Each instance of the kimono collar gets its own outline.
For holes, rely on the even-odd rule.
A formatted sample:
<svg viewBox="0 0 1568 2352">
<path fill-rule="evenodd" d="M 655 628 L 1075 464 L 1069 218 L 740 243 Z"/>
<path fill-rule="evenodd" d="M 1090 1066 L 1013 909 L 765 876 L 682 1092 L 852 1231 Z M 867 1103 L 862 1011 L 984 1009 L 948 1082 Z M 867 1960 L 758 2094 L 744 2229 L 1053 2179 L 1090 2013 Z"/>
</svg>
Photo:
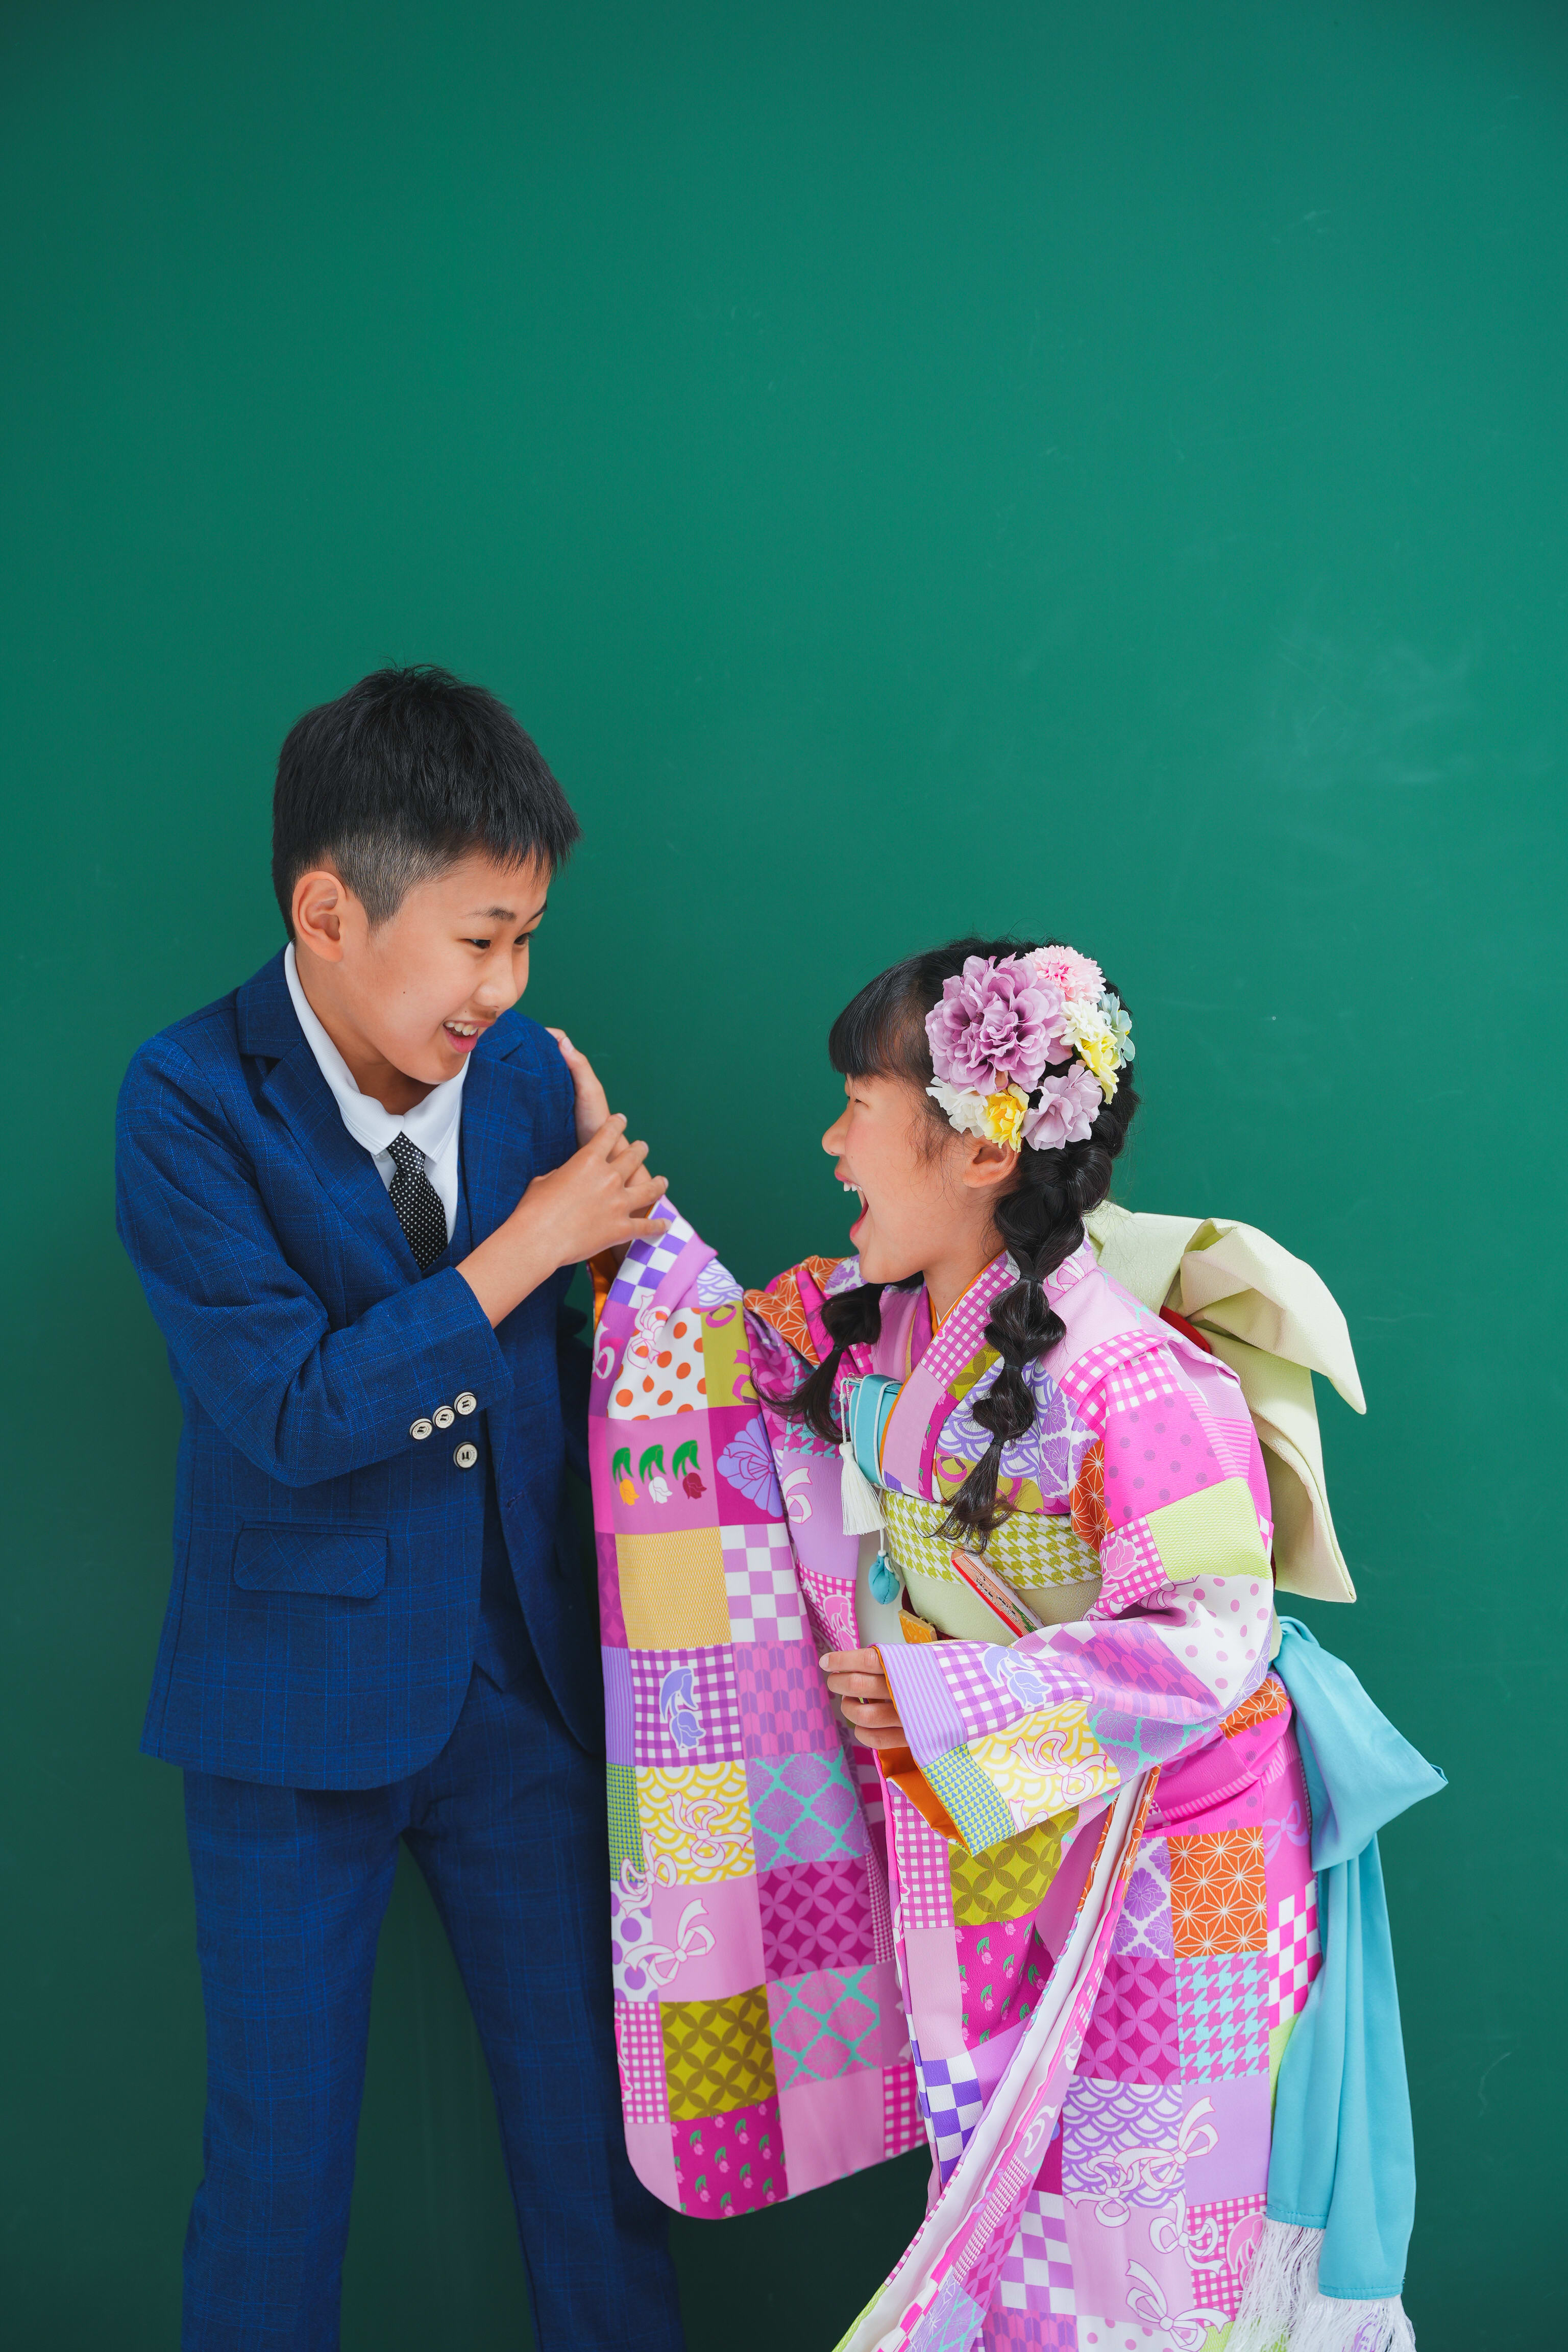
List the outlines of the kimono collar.
<svg viewBox="0 0 1568 2352">
<path fill-rule="evenodd" d="M 1073 1253 L 1046 1277 L 1043 1287 L 1054 1304 L 1097 1266 L 1098 1260 L 1092 1244 L 1087 1237 Z M 942 1330 L 960 1308 L 984 1288 L 985 1303 L 1018 1278 L 1018 1268 L 1005 1251 L 990 1262 L 936 1328 Z M 857 1254 L 834 1263 L 821 1284 L 823 1297 L 830 1298 L 866 1286 Z M 806 1261 L 814 1269 L 826 1261 Z"/>
</svg>

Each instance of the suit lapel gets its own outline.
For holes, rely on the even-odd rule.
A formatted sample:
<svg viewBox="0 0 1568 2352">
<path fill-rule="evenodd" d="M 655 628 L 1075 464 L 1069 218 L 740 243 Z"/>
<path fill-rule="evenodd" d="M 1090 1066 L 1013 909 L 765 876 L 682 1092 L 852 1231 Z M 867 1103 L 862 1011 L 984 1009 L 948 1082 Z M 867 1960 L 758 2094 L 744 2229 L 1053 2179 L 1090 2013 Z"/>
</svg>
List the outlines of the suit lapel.
<svg viewBox="0 0 1568 2352">
<path fill-rule="evenodd" d="M 276 1064 L 260 1091 L 283 1117 L 316 1175 L 356 1228 L 375 1236 L 395 1261 L 399 1274 L 408 1280 L 418 1279 L 421 1273 L 371 1154 L 348 1133 L 333 1097 L 302 1034 L 297 1047 Z"/>
<path fill-rule="evenodd" d="M 537 1170 L 536 1129 L 527 1079 L 506 1060 L 487 1055 L 476 1050 L 464 1083 L 460 1151 L 463 1180 L 468 1201 L 473 1241 L 476 1244 L 489 1236 L 512 1212 Z"/>
<path fill-rule="evenodd" d="M 237 1011 L 240 1049 L 247 1054 L 276 1059 L 261 1087 L 261 1097 L 281 1115 L 313 1172 L 356 1228 L 380 1241 L 402 1280 L 418 1280 L 419 1269 L 371 1155 L 349 1133 L 295 1013 L 279 955 L 238 992 Z"/>
<path fill-rule="evenodd" d="M 506 1060 L 485 1054 L 482 1046 L 475 1052 L 465 1081 L 460 1150 L 463 1183 L 470 1219 L 470 1247 L 484 1240 L 510 1215 L 538 1168 L 536 1126 L 527 1077 Z M 489 1436 L 499 1467 L 507 1452 L 507 1416 L 501 1414 L 489 1417 Z"/>
</svg>

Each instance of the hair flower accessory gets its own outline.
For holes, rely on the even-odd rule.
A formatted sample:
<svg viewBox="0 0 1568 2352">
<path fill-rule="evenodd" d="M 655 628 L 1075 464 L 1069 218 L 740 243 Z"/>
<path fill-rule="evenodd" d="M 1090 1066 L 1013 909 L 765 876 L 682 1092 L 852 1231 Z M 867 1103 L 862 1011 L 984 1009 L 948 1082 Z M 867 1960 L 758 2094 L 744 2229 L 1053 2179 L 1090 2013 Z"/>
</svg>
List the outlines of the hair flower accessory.
<svg viewBox="0 0 1568 2352">
<path fill-rule="evenodd" d="M 1037 1085 L 1047 1061 L 1067 1058 L 1059 1050 L 1065 1009 L 1062 992 L 1052 981 L 1037 975 L 1024 959 L 969 957 L 961 974 L 945 982 L 942 1000 L 926 1018 L 936 1076 L 954 1085 L 988 1095 L 1014 1082 L 1027 1089 Z"/>
<path fill-rule="evenodd" d="M 1115 1095 L 1120 1069 L 1133 1058 L 1130 1019 L 1096 963 L 1063 944 L 1053 944 L 1018 956 L 967 958 L 961 974 L 945 981 L 942 998 L 925 1018 L 935 1078 L 928 1089 L 954 1129 L 1019 1149 L 1051 1150 L 1088 1139 L 1100 1108 Z"/>
</svg>

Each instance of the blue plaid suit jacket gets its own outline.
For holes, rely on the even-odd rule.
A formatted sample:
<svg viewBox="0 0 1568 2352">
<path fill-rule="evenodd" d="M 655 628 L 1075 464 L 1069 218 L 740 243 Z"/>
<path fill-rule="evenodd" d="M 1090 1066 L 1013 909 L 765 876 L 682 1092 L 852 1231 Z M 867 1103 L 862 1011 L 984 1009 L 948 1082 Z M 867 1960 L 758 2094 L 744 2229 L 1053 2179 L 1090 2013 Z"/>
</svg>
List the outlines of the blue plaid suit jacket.
<svg viewBox="0 0 1568 2352">
<path fill-rule="evenodd" d="M 493 1330 L 462 1277 L 449 1266 L 422 1278 L 371 1156 L 349 1136 L 292 1008 L 279 955 L 238 991 L 174 1025 L 137 1052 L 120 1094 L 117 1143 L 118 1224 L 168 1347 L 182 1406 L 173 1584 L 142 1743 L 144 1750 L 209 1774 L 307 1789 L 376 1788 L 419 1769 L 447 1740 L 469 1682 L 479 1596 L 486 1481 L 492 1476 L 533 1647 L 568 1725 L 584 1746 L 602 1749 L 596 1620 L 562 1481 L 568 1444 L 585 1472 L 586 1352 L 565 1335 L 563 1270 Z M 530 1181 L 575 1150 L 571 1078 L 549 1034 L 514 1011 L 497 1023 L 476 1049 L 464 1087 L 460 1168 L 474 1244 L 506 1218 Z M 479 1410 L 420 1442 L 410 1426 L 467 1391 Z M 480 1464 L 466 1473 L 453 1459 L 461 1439 L 479 1444 Z"/>
</svg>

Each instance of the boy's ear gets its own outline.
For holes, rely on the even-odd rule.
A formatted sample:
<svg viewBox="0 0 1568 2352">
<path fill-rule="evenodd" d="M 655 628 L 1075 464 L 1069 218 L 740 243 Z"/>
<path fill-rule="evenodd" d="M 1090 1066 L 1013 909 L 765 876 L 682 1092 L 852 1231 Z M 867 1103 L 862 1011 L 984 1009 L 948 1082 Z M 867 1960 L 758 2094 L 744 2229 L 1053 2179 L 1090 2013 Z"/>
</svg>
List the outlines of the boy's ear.
<svg viewBox="0 0 1568 2352">
<path fill-rule="evenodd" d="M 323 961 L 339 962 L 343 957 L 343 919 L 351 895 L 342 878 L 329 866 L 310 869 L 298 877 L 290 901 L 294 937 L 297 948 L 308 948 Z"/>
</svg>

